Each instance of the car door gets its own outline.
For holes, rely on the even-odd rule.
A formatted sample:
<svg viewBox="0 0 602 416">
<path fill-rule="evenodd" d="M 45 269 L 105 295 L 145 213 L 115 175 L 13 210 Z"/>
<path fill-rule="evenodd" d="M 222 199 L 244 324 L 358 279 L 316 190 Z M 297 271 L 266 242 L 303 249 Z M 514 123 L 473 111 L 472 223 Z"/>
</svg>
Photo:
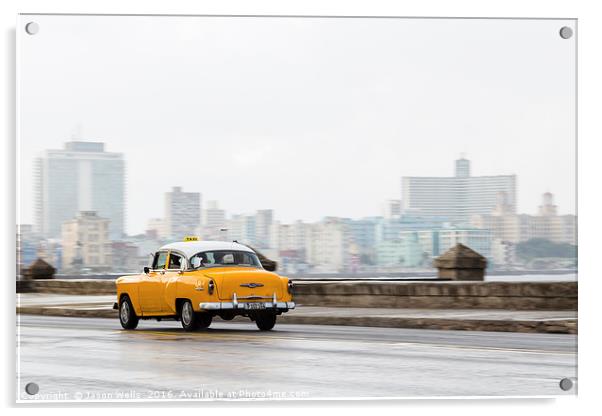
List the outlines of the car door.
<svg viewBox="0 0 602 416">
<path fill-rule="evenodd" d="M 148 274 L 144 276 L 140 285 L 139 290 L 140 304 L 143 314 L 149 314 L 161 312 L 163 300 L 162 301 L 163 285 L 164 285 L 163 280 L 166 270 L 168 255 L 168 251 L 160 251 L 155 254 L 151 268 Z"/>
<path fill-rule="evenodd" d="M 161 294 L 162 304 L 162 311 L 168 313 L 176 313 L 175 305 L 175 301 L 178 279 L 182 276 L 184 271 L 186 268 L 186 258 L 182 253 L 174 251 L 170 251 L 167 263 L 167 268 L 164 275 L 162 276 L 163 284 L 163 289 Z"/>
</svg>

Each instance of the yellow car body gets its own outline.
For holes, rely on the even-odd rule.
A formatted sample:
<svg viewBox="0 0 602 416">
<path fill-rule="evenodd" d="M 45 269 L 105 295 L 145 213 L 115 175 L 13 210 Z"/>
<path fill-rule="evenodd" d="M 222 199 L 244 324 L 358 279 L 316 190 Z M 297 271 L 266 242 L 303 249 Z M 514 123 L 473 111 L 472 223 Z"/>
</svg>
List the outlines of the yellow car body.
<svg viewBox="0 0 602 416">
<path fill-rule="evenodd" d="M 116 280 L 117 294 L 117 307 L 122 326 L 126 329 L 135 329 L 139 319 L 179 319 L 185 329 L 191 330 L 210 326 L 212 318 L 218 316 L 227 321 L 241 314 L 256 322 L 260 329 L 269 330 L 274 325 L 276 316 L 295 308 L 292 296 L 292 284 L 289 279 L 263 269 L 254 251 L 247 246 L 234 242 L 188 241 L 164 245 L 154 255 L 151 267 L 146 267 L 143 274 L 121 277 Z"/>
</svg>

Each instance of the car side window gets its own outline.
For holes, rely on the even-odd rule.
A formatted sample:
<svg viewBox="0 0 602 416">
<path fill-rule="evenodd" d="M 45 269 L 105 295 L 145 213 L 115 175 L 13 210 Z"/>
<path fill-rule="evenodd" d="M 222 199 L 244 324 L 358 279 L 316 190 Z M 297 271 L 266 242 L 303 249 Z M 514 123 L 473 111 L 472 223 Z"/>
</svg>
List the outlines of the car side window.
<svg viewBox="0 0 602 416">
<path fill-rule="evenodd" d="M 154 270 L 165 269 L 165 265 L 167 258 L 167 252 L 157 252 L 155 255 L 152 266 L 153 271 Z"/>
<path fill-rule="evenodd" d="M 182 257 L 179 255 L 174 253 L 170 253 L 168 269 L 172 270 L 181 268 L 182 261 Z"/>
</svg>

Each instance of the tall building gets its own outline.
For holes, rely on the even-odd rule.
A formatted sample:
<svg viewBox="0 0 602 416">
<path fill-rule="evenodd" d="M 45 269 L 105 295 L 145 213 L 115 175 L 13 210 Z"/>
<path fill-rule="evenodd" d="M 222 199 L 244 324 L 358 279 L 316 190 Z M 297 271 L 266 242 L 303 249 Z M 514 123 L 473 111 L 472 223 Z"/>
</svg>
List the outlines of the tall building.
<svg viewBox="0 0 602 416">
<path fill-rule="evenodd" d="M 357 250 L 357 253 L 360 263 L 369 265 L 374 263 L 377 224 L 382 220 L 382 217 L 368 217 L 362 219 L 348 221 L 348 228 L 351 235 L 351 239 Z"/>
<path fill-rule="evenodd" d="M 516 212 L 516 175 L 476 176 L 470 176 L 470 164 L 469 160 L 462 158 L 456 161 L 455 177 L 402 177 L 402 208 L 404 212 L 412 212 L 424 217 L 446 217 L 450 222 L 465 224 L 470 221 L 471 216 L 478 214 L 489 215 L 497 205 L 497 196 L 499 192 L 505 192 L 508 206 L 511 212 Z"/>
<path fill-rule="evenodd" d="M 309 225 L 300 220 L 298 220 L 291 224 L 282 224 L 278 222 L 273 223 L 270 228 L 270 239 L 271 247 L 280 251 L 296 251 L 301 252 L 305 250 L 305 243 L 307 230 Z"/>
<path fill-rule="evenodd" d="M 476 215 L 471 218 L 472 225 L 479 228 L 491 230 L 494 239 L 515 244 L 535 238 L 546 239 L 558 243 L 577 244 L 576 226 L 577 220 L 575 215 L 558 215 L 552 193 L 546 192 L 542 198 L 542 203 L 539 207 L 538 215 L 516 214 L 508 208 L 505 202 L 505 196 L 501 193 L 498 199 L 498 205 L 491 214 L 483 215 Z"/>
<path fill-rule="evenodd" d="M 272 259 L 278 261 L 279 267 L 283 272 L 290 273 L 295 273 L 303 270 L 307 267 L 305 247 L 306 241 L 306 236 L 309 225 L 299 220 L 291 224 L 282 224 L 276 221 L 270 226 L 270 246 L 273 253 Z"/>
<path fill-rule="evenodd" d="M 181 187 L 173 187 L 171 192 L 165 193 L 165 207 L 164 230 L 165 234 L 168 238 L 180 240 L 186 236 L 195 234 L 201 222 L 201 194 L 197 192 L 183 192 Z"/>
<path fill-rule="evenodd" d="M 326 217 L 323 221 L 309 225 L 306 235 L 306 250 L 307 262 L 313 266 L 314 271 L 319 272 L 342 272 L 349 271 L 351 264 L 351 245 L 352 239 L 347 220 L 334 217 Z"/>
<path fill-rule="evenodd" d="M 235 240 L 241 243 L 246 244 L 257 245 L 256 234 L 256 217 L 253 215 L 233 215 L 232 218 L 227 221 L 227 239 L 233 241 Z"/>
<path fill-rule="evenodd" d="M 461 157 L 461 158 L 456 160 L 455 163 L 455 176 L 458 177 L 464 177 L 462 178 L 470 177 L 470 162 L 469 160 L 464 158 L 465 157 Z"/>
<path fill-rule="evenodd" d="M 224 209 L 220 209 L 217 201 L 207 201 L 207 205 L 203 211 L 203 223 L 200 233 L 203 239 L 210 240 L 222 240 L 226 237 L 226 233 L 222 230 L 226 228 L 226 213 Z"/>
<path fill-rule="evenodd" d="M 46 150 L 35 162 L 35 208 L 36 230 L 45 237 L 54 238 L 61 236 L 61 224 L 73 218 L 81 211 L 96 211 L 101 216 L 110 220 L 110 228 L 109 233 L 111 238 L 120 238 L 124 233 L 125 207 L 125 162 L 122 153 L 105 152 L 104 143 L 96 142 L 71 141 L 66 143 L 64 149 L 56 150 Z"/>
<path fill-rule="evenodd" d="M 255 216 L 256 219 L 255 224 L 255 235 L 256 243 L 258 248 L 266 248 L 271 247 L 270 240 L 270 230 L 272 225 L 274 221 L 274 217 L 273 210 L 269 209 L 265 209 L 263 210 L 258 210 Z"/>
<path fill-rule="evenodd" d="M 154 239 L 163 239 L 167 238 L 165 227 L 165 223 L 164 219 L 160 218 L 152 218 L 147 221 L 146 234 L 150 237 Z"/>
<path fill-rule="evenodd" d="M 96 271 L 107 271 L 111 269 L 112 265 L 112 250 L 111 241 L 109 237 L 110 219 L 100 217 L 95 211 L 83 211 L 78 213 L 76 217 L 63 223 L 62 228 L 62 263 L 65 270 L 71 270 L 76 271 L 86 267 Z"/>
<path fill-rule="evenodd" d="M 406 259 L 408 266 L 414 266 L 417 264 L 408 264 L 411 262 L 415 263 L 419 258 L 422 263 L 430 264 L 433 258 L 438 256 L 454 246 L 458 243 L 462 243 L 486 257 L 491 259 L 492 254 L 491 250 L 492 240 L 491 231 L 472 227 L 443 227 L 438 229 L 426 230 L 409 230 L 400 232 L 403 247 L 405 247 Z M 415 247 L 419 245 L 419 250 Z"/>
<path fill-rule="evenodd" d="M 399 200 L 388 200 L 384 203 L 383 212 L 383 216 L 386 220 L 387 219 L 399 218 L 401 214 L 401 201 Z"/>
<path fill-rule="evenodd" d="M 207 201 L 207 205 L 203 213 L 203 225 L 207 227 L 214 228 L 221 228 L 225 226 L 226 213 L 224 209 L 219 209 L 218 201 Z"/>
</svg>

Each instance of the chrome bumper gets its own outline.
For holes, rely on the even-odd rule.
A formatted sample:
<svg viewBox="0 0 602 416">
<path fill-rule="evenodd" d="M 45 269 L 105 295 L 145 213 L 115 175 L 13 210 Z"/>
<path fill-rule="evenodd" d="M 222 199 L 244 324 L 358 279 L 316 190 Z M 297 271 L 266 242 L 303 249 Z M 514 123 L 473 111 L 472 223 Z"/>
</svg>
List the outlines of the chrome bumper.
<svg viewBox="0 0 602 416">
<path fill-rule="evenodd" d="M 199 304 L 201 310 L 211 311 L 222 310 L 258 311 L 274 309 L 281 310 L 285 310 L 294 309 L 296 305 L 294 302 L 203 302 Z M 250 304 L 256 305 L 258 303 L 264 304 L 263 305 L 262 309 L 249 307 Z"/>
</svg>

